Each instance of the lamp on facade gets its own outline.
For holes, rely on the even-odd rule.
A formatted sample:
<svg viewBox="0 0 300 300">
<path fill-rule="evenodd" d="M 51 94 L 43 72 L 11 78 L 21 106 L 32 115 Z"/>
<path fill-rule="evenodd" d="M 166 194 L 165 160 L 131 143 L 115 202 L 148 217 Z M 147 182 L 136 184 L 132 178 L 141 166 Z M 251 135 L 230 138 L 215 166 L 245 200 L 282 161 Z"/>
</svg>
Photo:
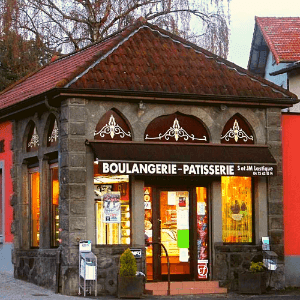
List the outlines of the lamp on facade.
<svg viewBox="0 0 300 300">
<path fill-rule="evenodd" d="M 144 101 L 140 101 L 138 105 L 138 115 L 139 117 L 143 115 L 146 109 L 146 105 L 142 102 Z"/>
</svg>

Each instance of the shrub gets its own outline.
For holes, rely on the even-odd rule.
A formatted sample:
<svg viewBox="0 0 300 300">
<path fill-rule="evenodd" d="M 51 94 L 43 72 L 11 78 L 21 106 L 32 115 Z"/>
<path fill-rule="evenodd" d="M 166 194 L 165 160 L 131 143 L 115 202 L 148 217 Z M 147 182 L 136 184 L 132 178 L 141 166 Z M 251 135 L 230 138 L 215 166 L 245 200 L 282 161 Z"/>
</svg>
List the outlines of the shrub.
<svg viewBox="0 0 300 300">
<path fill-rule="evenodd" d="M 264 271 L 264 267 L 263 262 L 253 262 L 252 260 L 250 267 L 250 272 L 255 273 L 259 272 L 263 272 Z"/>
<path fill-rule="evenodd" d="M 128 247 L 123 253 L 120 258 L 120 273 L 119 271 L 120 276 L 136 276 L 137 268 L 136 260 L 135 259 L 132 253 Z"/>
</svg>

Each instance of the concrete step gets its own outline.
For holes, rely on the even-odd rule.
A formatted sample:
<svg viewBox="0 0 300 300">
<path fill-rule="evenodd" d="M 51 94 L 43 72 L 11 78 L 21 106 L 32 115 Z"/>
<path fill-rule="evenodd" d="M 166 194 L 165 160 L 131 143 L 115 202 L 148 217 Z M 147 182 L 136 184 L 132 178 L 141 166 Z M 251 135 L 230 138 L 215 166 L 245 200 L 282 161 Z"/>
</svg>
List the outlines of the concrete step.
<svg viewBox="0 0 300 300">
<path fill-rule="evenodd" d="M 219 281 L 185 281 L 183 282 L 170 282 L 170 294 L 172 295 L 204 294 L 223 294 L 227 293 L 227 288 L 223 288 L 219 287 Z M 146 291 L 145 292 L 146 294 L 157 295 L 167 295 L 168 287 L 168 282 L 148 282 L 145 286 Z"/>
</svg>

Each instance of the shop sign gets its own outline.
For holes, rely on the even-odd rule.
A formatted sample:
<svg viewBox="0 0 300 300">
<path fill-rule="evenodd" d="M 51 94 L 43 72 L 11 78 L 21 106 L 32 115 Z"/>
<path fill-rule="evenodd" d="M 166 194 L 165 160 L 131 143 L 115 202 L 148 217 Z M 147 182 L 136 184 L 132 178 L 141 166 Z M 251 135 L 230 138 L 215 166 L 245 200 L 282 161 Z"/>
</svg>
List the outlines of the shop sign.
<svg viewBox="0 0 300 300">
<path fill-rule="evenodd" d="M 142 249 L 132 248 L 130 248 L 130 249 L 132 253 L 135 258 L 142 258 Z"/>
<path fill-rule="evenodd" d="M 198 279 L 207 279 L 208 273 L 208 268 L 207 266 L 208 260 L 198 260 Z"/>
<path fill-rule="evenodd" d="M 200 163 L 172 163 L 128 162 L 103 162 L 99 161 L 99 172 L 102 174 L 115 174 L 138 175 L 146 175 L 150 176 L 165 175 L 194 176 L 245 176 L 249 177 L 254 176 L 272 176 L 276 175 L 276 166 L 272 165 L 252 164 L 245 164 L 213 163 L 208 164 Z"/>
</svg>

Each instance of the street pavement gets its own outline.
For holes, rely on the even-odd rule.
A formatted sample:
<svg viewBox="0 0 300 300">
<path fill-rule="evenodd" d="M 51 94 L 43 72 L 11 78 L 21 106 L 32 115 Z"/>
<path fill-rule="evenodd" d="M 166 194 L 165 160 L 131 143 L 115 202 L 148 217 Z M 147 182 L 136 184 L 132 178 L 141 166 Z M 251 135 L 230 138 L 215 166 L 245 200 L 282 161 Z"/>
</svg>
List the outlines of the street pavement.
<svg viewBox="0 0 300 300">
<path fill-rule="evenodd" d="M 61 299 L 78 300 L 84 296 L 67 296 L 59 294 L 55 294 L 54 292 L 27 282 L 13 278 L 13 274 L 12 271 L 0 271 L 0 299 L 19 300 L 38 300 L 55 299 L 59 300 Z M 260 295 L 241 295 L 237 293 L 230 293 L 223 295 L 193 295 L 171 296 L 151 296 L 145 295 L 144 300 L 172 300 L 179 299 L 194 300 L 198 299 L 205 300 L 224 300 L 229 299 L 236 300 L 241 299 L 248 300 L 300 300 L 300 288 L 298 289 L 291 289 L 287 291 L 271 291 L 266 294 Z M 117 298 L 114 296 L 98 296 L 97 298 L 93 296 L 88 296 L 84 299 L 91 299 L 110 300 Z"/>
</svg>

